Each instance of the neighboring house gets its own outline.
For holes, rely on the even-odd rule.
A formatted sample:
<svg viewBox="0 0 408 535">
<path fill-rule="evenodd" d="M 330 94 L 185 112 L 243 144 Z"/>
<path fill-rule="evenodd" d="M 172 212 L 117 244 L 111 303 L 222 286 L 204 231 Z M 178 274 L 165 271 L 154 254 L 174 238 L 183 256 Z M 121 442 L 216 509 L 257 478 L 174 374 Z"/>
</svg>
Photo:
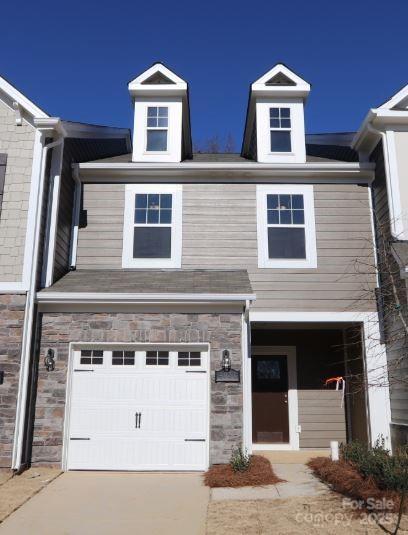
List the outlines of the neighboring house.
<svg viewBox="0 0 408 535">
<path fill-rule="evenodd" d="M 27 396 L 29 381 L 34 380 L 30 366 L 34 349 L 33 338 L 37 324 L 36 290 L 43 284 L 50 284 L 69 269 L 72 219 L 72 200 L 76 182 L 72 178 L 71 164 L 100 157 L 117 155 L 128 151 L 130 146 L 129 131 L 69 122 L 51 117 L 30 101 L 6 80 L 0 77 L 0 307 L 1 311 L 0 350 L 0 466 L 18 468 L 28 460 L 29 448 L 23 448 L 23 444 L 27 444 Z"/>
<path fill-rule="evenodd" d="M 328 448 L 331 440 L 359 439 L 373 444 L 381 435 L 390 444 L 390 403 L 388 386 L 378 384 L 378 367 L 388 372 L 384 347 L 373 344 L 380 332 L 374 291 L 377 285 L 371 195 L 377 166 L 351 147 L 354 134 L 305 135 L 304 108 L 311 85 L 280 63 L 251 85 L 241 154 L 192 154 L 188 84 L 159 62 L 128 83 L 134 109 L 133 150 L 116 156 L 106 154 L 76 159 L 68 193 L 61 187 L 59 199 L 73 223 L 52 217 L 54 202 L 49 202 L 50 232 L 45 233 L 41 290 L 34 293 L 38 315 L 32 351 L 22 358 L 29 378 L 21 382 L 17 422 L 26 422 L 14 443 L 14 469 L 28 462 L 60 464 L 64 469 L 203 470 L 210 464 L 228 461 L 233 447 L 241 444 L 250 451 Z M 347 394 L 323 387 L 327 378 L 352 375 L 363 376 L 367 388 L 347 383 Z"/>
<path fill-rule="evenodd" d="M 386 102 L 377 108 L 370 110 L 365 119 L 353 142 L 354 148 L 359 151 L 361 159 L 375 163 L 375 180 L 372 187 L 372 193 L 377 243 L 380 288 L 382 313 L 384 317 L 384 339 L 387 347 L 391 408 L 391 435 L 394 447 L 408 442 L 408 326 L 407 292 L 408 272 L 408 91 L 408 84 Z"/>
</svg>

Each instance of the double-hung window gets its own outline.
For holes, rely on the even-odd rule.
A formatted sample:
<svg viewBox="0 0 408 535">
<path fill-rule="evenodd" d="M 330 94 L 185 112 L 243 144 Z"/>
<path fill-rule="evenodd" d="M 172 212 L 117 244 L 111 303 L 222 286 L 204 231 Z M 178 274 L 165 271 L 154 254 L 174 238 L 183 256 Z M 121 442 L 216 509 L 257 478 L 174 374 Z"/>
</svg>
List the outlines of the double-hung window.
<svg viewBox="0 0 408 535">
<path fill-rule="evenodd" d="M 168 137 L 168 107 L 158 106 L 147 106 L 147 124 L 146 147 L 146 152 L 163 152 L 167 151 Z"/>
<path fill-rule="evenodd" d="M 260 268 L 317 268 L 315 225 L 313 189 L 312 185 L 267 185 L 258 187 L 257 191 L 258 245 L 258 263 Z"/>
<path fill-rule="evenodd" d="M 270 135 L 270 149 L 272 153 L 290 152 L 292 151 L 291 130 L 291 111 L 289 107 L 271 107 L 269 111 Z"/>
<path fill-rule="evenodd" d="M 122 267 L 159 268 L 181 268 L 182 209 L 182 190 L 180 185 L 165 185 L 161 184 L 149 185 L 126 185 L 123 243 Z"/>
</svg>

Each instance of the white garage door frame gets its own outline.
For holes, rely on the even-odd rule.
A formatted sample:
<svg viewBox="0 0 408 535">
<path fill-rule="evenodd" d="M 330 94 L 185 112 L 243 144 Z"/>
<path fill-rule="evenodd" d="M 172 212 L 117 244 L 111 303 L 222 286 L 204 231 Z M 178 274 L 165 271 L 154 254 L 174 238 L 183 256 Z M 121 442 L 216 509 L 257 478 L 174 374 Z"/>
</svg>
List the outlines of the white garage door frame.
<svg viewBox="0 0 408 535">
<path fill-rule="evenodd" d="M 70 426 L 71 404 L 74 363 L 74 352 L 88 349 L 119 350 L 144 351 L 154 350 L 173 351 L 199 351 L 207 354 L 206 370 L 207 380 L 207 396 L 206 449 L 206 464 L 205 469 L 209 468 L 210 447 L 211 381 L 211 349 L 209 343 L 139 343 L 81 342 L 71 342 L 69 345 L 69 357 L 67 373 L 66 391 L 63 434 L 62 459 L 61 467 L 64 471 L 68 471 L 68 454 L 70 439 Z M 179 472 L 179 469 L 174 470 Z"/>
</svg>

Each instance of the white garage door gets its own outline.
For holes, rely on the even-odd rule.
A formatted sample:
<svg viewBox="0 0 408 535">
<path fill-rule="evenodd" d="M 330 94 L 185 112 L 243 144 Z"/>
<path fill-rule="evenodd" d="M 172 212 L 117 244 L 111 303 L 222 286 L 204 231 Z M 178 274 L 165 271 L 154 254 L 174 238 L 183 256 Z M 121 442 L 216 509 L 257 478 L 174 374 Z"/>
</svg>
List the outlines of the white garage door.
<svg viewBox="0 0 408 535">
<path fill-rule="evenodd" d="M 208 354 L 204 351 L 178 349 L 177 351 L 157 350 L 140 351 L 127 348 L 113 350 L 97 349 L 86 349 L 74 352 L 67 443 L 67 469 L 129 470 L 205 470 L 208 465 Z"/>
</svg>

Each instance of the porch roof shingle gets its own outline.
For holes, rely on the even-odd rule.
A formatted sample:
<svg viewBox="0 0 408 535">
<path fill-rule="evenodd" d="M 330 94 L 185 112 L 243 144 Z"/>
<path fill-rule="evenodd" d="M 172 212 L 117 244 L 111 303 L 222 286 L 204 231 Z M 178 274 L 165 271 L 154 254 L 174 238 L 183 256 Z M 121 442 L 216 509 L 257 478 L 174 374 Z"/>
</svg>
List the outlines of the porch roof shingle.
<svg viewBox="0 0 408 535">
<path fill-rule="evenodd" d="M 253 294 L 247 271 L 243 270 L 121 270 L 83 270 L 79 269 L 68 273 L 51 286 L 42 290 L 41 294 L 56 292 L 68 293 L 72 292 L 79 293 L 124 293 L 149 294 Z"/>
</svg>

